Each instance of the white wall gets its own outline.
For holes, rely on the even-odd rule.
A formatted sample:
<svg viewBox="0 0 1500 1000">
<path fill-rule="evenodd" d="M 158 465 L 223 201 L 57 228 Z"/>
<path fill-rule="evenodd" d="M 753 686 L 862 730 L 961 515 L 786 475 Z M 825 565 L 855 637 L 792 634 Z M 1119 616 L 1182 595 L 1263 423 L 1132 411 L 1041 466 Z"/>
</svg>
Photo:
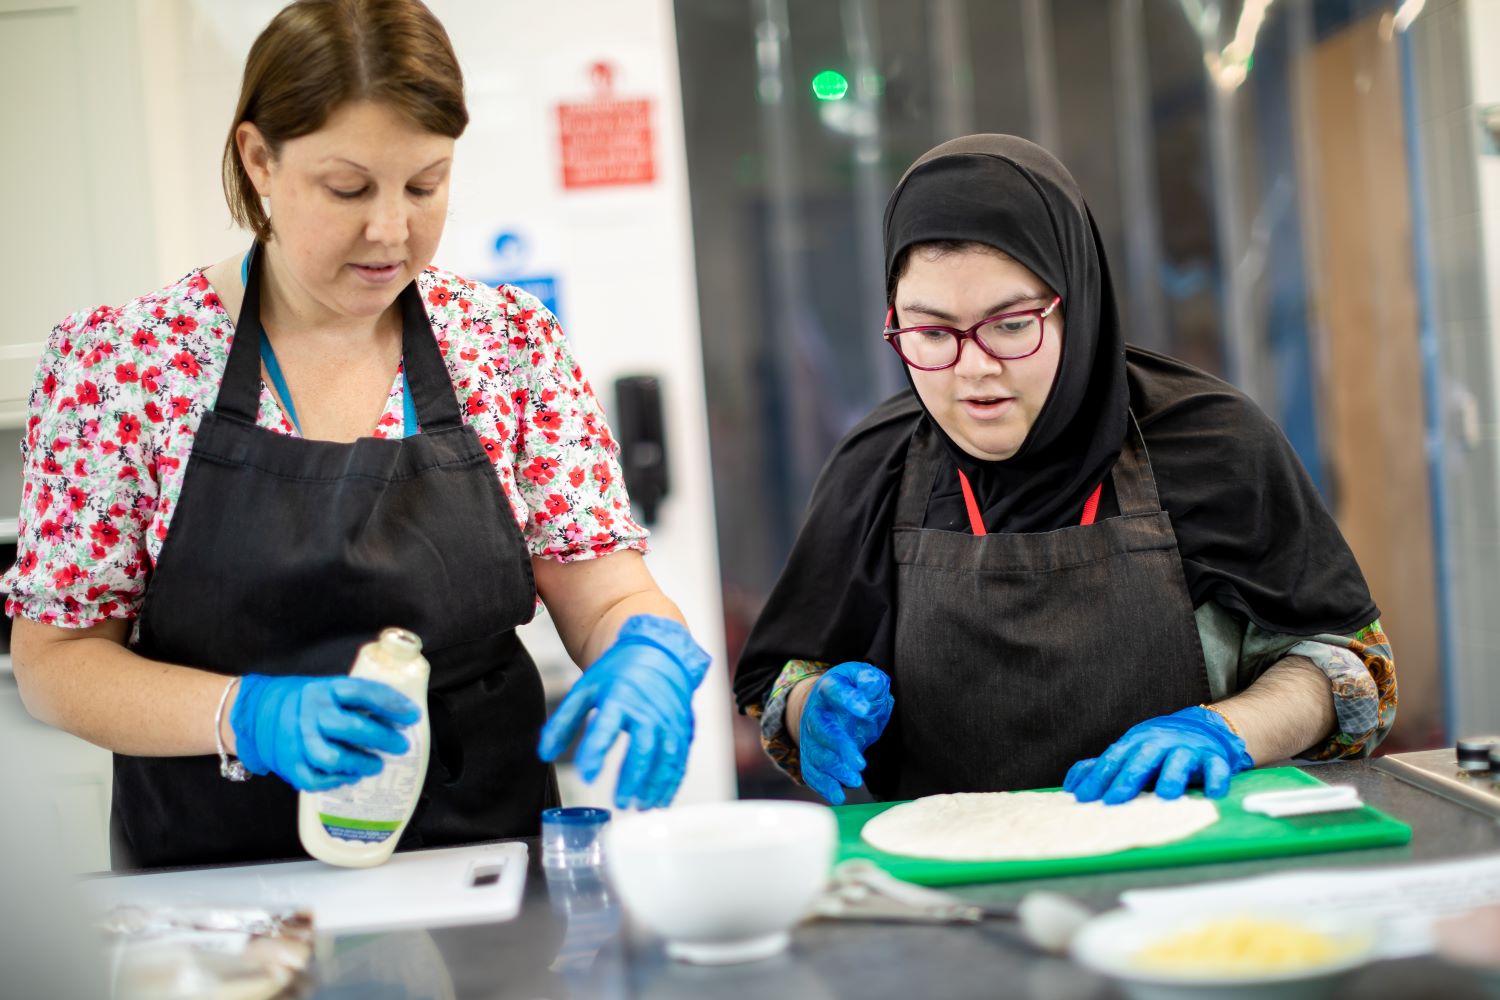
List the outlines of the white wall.
<svg viewBox="0 0 1500 1000">
<path fill-rule="evenodd" d="M 151 221 L 140 193 L 147 177 L 142 155 L 144 125 L 130 7 L 115 0 L 0 0 L 0 137 L 5 141 L 0 163 L 1 290 L 8 304 L 0 321 L 0 427 L 20 427 L 36 358 L 51 326 L 70 311 L 137 294 L 151 278 Z M 19 492 L 0 505 L 0 516 L 13 517 Z"/>
</svg>

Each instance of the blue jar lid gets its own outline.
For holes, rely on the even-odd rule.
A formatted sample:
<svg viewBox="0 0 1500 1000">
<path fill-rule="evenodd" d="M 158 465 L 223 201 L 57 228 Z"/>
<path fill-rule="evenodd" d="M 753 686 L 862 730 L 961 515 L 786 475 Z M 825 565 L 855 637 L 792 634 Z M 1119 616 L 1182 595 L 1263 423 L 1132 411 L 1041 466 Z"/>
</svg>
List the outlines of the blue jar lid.
<svg viewBox="0 0 1500 1000">
<path fill-rule="evenodd" d="M 611 814 L 609 810 L 595 807 L 560 807 L 545 809 L 541 814 L 543 824 L 584 825 L 595 825 L 607 822 Z"/>
</svg>

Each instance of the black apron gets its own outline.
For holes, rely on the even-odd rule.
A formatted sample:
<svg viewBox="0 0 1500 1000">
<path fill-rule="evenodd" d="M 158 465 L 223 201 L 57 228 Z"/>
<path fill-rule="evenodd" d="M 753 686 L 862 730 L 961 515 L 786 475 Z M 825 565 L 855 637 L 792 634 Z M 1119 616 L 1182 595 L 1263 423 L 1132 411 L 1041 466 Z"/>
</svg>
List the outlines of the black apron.
<svg viewBox="0 0 1500 1000">
<path fill-rule="evenodd" d="M 404 362 L 422 433 L 397 440 L 362 438 L 349 445 L 295 438 L 258 427 L 261 253 L 256 253 L 215 409 L 203 416 L 167 540 L 149 582 L 132 648 L 146 658 L 225 674 L 336 675 L 348 673 L 359 646 L 388 626 L 406 627 L 421 636 L 432 669 L 428 700 L 432 745 L 425 787 L 398 850 L 537 834 L 540 810 L 558 803 L 554 771 L 535 752 L 546 708 L 540 676 L 514 630 L 533 616 L 535 593 L 528 550 L 477 434 L 465 424 L 415 282 L 401 292 Z M 116 754 L 111 826 L 115 868 L 207 864 L 305 856 L 297 836 L 297 791 L 273 774 L 233 783 L 220 777 L 218 756 L 136 757 Z"/>
<path fill-rule="evenodd" d="M 1121 516 L 1047 532 L 976 535 L 921 527 L 937 475 L 954 475 L 954 465 L 926 420 L 916 430 L 903 474 L 893 532 L 897 577 L 893 724 L 871 754 L 870 789 L 883 799 L 905 799 L 945 792 L 1014 790 L 1059 786 L 1072 762 L 1101 753 L 1128 728 L 1139 721 L 1208 700 L 1206 669 L 1170 516 L 1161 509 L 1144 443 L 1132 416 L 1127 441 L 1111 473 Z"/>
</svg>

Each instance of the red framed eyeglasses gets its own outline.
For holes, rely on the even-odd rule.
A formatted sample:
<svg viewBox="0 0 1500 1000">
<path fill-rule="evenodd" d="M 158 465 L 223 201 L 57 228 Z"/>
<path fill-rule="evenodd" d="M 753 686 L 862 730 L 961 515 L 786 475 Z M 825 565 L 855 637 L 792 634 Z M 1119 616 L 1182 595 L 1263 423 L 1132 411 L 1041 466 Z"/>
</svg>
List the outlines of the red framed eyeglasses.
<svg viewBox="0 0 1500 1000">
<path fill-rule="evenodd" d="M 940 325 L 925 325 L 893 329 L 894 306 L 888 310 L 883 337 L 909 367 L 925 371 L 944 370 L 958 364 L 965 340 L 973 340 L 984 353 L 997 360 L 1006 361 L 1023 359 L 1036 353 L 1043 343 L 1046 319 L 1061 305 L 1061 296 L 1055 296 L 1046 307 L 1006 312 L 983 319 L 966 330 Z"/>
</svg>

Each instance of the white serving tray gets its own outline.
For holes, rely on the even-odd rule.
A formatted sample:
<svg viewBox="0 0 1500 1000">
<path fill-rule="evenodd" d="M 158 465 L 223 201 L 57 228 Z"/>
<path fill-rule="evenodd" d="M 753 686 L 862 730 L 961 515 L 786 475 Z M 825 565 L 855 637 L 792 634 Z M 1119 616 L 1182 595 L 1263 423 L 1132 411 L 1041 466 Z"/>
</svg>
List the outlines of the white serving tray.
<svg viewBox="0 0 1500 1000">
<path fill-rule="evenodd" d="M 527 845 L 520 842 L 503 843 L 397 853 L 381 866 L 363 869 L 338 868 L 315 860 L 198 869 L 83 879 L 79 885 L 87 904 L 102 912 L 121 905 L 156 906 L 253 906 L 277 909 L 296 908 L 311 910 L 318 934 L 363 933 L 415 927 L 433 927 L 505 921 L 519 913 L 527 869 Z"/>
</svg>

